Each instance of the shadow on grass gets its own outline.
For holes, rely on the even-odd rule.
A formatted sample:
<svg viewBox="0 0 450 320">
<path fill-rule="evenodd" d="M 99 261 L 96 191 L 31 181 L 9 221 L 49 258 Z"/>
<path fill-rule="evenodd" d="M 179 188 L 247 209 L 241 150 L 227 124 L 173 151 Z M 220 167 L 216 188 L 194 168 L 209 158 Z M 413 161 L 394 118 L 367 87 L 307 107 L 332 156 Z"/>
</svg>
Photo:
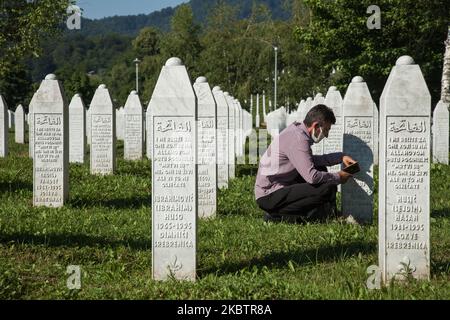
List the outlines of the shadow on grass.
<svg viewBox="0 0 450 320">
<path fill-rule="evenodd" d="M 261 268 L 265 266 L 269 268 L 286 268 L 289 261 L 291 261 L 300 266 L 302 265 L 315 264 L 327 262 L 336 262 L 343 259 L 358 255 L 360 253 L 364 255 L 368 255 L 374 253 L 377 249 L 377 244 L 374 242 L 354 242 L 339 245 L 322 247 L 315 249 L 300 249 L 287 252 L 274 252 L 261 258 L 254 258 L 246 261 L 236 262 L 226 262 L 216 267 L 199 270 L 200 277 L 212 273 L 219 275 L 234 274 L 244 269 L 251 269 L 256 266 L 256 267 Z"/>
<path fill-rule="evenodd" d="M 28 182 L 20 181 L 14 181 L 10 183 L 8 182 L 3 181 L 1 182 L 0 183 L 0 193 L 13 192 L 19 191 L 22 190 L 33 191 L 33 184 Z"/>
<path fill-rule="evenodd" d="M 68 205 L 74 208 L 84 208 L 99 207 L 103 207 L 114 209 L 139 209 L 145 206 L 151 206 L 152 202 L 151 196 L 144 196 L 128 198 L 106 199 L 92 199 L 78 198 L 69 200 Z"/>
<path fill-rule="evenodd" d="M 134 250 L 140 251 L 147 250 L 151 251 L 152 245 L 151 240 L 137 240 L 133 239 L 115 240 L 108 239 L 104 237 L 94 236 L 79 234 L 57 234 L 35 235 L 27 233 L 15 233 L 6 235 L 0 234 L 0 242 L 5 243 L 13 241 L 20 244 L 37 245 L 44 245 L 47 247 L 102 247 L 109 248 L 128 247 Z"/>
<path fill-rule="evenodd" d="M 431 217 L 438 218 L 450 218 L 450 208 L 444 208 L 446 209 L 434 210 L 432 212 Z"/>
</svg>

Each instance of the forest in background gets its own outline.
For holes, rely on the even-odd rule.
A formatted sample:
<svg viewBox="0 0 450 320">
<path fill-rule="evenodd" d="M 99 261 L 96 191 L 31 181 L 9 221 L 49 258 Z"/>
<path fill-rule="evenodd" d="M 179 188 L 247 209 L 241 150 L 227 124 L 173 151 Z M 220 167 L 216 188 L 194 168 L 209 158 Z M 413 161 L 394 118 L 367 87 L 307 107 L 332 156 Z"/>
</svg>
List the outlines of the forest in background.
<svg viewBox="0 0 450 320">
<path fill-rule="evenodd" d="M 140 58 L 140 91 L 142 103 L 148 103 L 161 68 L 169 57 L 178 56 L 185 62 L 193 81 L 200 75 L 207 77 L 211 85 L 219 85 L 242 101 L 247 100 L 251 94 L 266 92 L 270 98 L 273 94 L 274 66 L 274 46 L 279 47 L 279 83 L 278 96 L 279 106 L 293 103 L 319 92 L 326 93 L 328 86 L 335 85 L 344 93 L 353 76 L 360 75 L 367 81 L 374 100 L 378 101 L 390 71 L 398 56 L 410 54 L 421 67 L 435 103 L 440 95 L 444 47 L 450 15 L 450 9 L 446 0 L 417 1 L 407 0 L 379 0 L 378 4 L 382 11 L 382 26 L 380 30 L 369 30 L 365 24 L 370 15 L 366 11 L 373 1 L 339 0 L 322 0 L 250 1 L 218 0 L 201 1 L 193 0 L 189 3 L 148 15 L 109 18 L 92 21 L 83 20 L 81 31 L 57 31 L 63 21 L 63 14 L 45 27 L 47 32 L 35 33 L 30 27 L 42 30 L 39 20 L 29 26 L 30 48 L 7 54 L 15 45 L 20 46 L 24 39 L 13 37 L 21 11 L 9 12 L 7 7 L 0 8 L 7 19 L 0 20 L 0 29 L 11 30 L 11 37 L 4 31 L 0 37 L 0 49 L 7 52 L 0 64 L 0 92 L 13 110 L 20 102 L 27 106 L 40 82 L 47 73 L 55 73 L 63 82 L 68 100 L 77 92 L 83 95 L 85 101 L 88 105 L 99 83 L 106 83 L 118 108 L 122 106 L 131 90 L 135 89 L 135 58 Z M 39 5 L 48 5 L 40 10 L 50 16 L 55 6 L 68 1 L 61 0 L 53 1 L 43 0 Z M 34 9 L 23 3 L 23 13 Z M 152 23 L 150 18 L 160 16 L 159 23 Z"/>
</svg>

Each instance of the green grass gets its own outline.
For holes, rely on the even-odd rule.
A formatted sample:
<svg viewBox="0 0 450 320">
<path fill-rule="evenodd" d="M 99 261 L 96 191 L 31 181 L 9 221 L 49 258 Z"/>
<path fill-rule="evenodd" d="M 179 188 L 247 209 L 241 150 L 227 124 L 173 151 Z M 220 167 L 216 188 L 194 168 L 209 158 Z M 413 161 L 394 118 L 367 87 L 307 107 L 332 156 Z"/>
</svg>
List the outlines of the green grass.
<svg viewBox="0 0 450 320">
<path fill-rule="evenodd" d="M 263 223 L 262 213 L 255 204 L 253 194 L 254 176 L 256 169 L 252 166 L 238 166 L 238 178 L 231 182 L 229 190 L 219 193 L 217 220 L 200 221 L 198 231 L 198 280 L 194 283 L 171 280 L 167 282 L 156 282 L 151 279 L 151 181 L 149 161 L 127 162 L 122 160 L 123 148 L 120 144 L 117 175 L 109 177 L 94 177 L 89 174 L 89 166 L 70 165 L 70 200 L 63 209 L 32 208 L 32 162 L 28 157 L 28 145 L 16 145 L 11 135 L 11 154 L 7 159 L 0 159 L 0 299 L 450 299 L 450 170 L 448 166 L 432 165 L 431 269 L 432 277 L 430 282 L 411 281 L 405 285 L 397 285 L 374 291 L 366 289 L 366 268 L 377 263 L 377 226 L 356 226 L 334 221 L 324 224 L 293 225 Z M 82 269 L 82 290 L 67 290 L 66 268 L 70 265 L 79 265 Z"/>
</svg>

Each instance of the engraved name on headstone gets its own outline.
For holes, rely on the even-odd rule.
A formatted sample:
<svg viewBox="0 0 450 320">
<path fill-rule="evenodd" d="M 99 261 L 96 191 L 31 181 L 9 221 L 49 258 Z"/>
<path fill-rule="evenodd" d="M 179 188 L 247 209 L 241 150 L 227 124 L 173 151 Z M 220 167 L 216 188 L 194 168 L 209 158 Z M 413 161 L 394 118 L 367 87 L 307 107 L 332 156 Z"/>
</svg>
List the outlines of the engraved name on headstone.
<svg viewBox="0 0 450 320">
<path fill-rule="evenodd" d="M 410 56 L 404 56 L 398 59 L 390 74 L 381 97 L 380 110 L 380 147 L 379 200 L 379 264 L 381 269 L 383 282 L 387 284 L 393 278 L 402 280 L 409 275 L 419 279 L 430 279 L 430 185 L 431 97 L 426 83 L 420 68 Z"/>
<path fill-rule="evenodd" d="M 151 112 L 153 126 L 152 161 L 152 274 L 154 280 L 165 280 L 172 276 L 176 279 L 194 281 L 196 276 L 197 220 L 198 208 L 197 201 L 198 197 L 197 184 L 197 129 L 196 125 L 197 99 L 186 68 L 178 58 L 172 58 L 167 61 L 160 74 L 149 105 Z"/>
<path fill-rule="evenodd" d="M 216 125 L 217 121 L 216 114 L 216 103 L 210 87 L 205 77 L 199 77 L 193 86 L 198 100 L 198 212 L 200 218 L 210 218 L 215 217 L 217 208 L 217 148 Z"/>
<path fill-rule="evenodd" d="M 91 143 L 90 162 L 91 174 L 98 175 L 105 175 L 114 174 L 116 166 L 116 145 L 115 122 L 115 110 L 108 90 L 104 84 L 103 84 L 98 87 L 95 93 L 90 106 L 91 110 Z"/>
<path fill-rule="evenodd" d="M 355 174 L 353 179 L 350 179 L 346 184 L 342 185 L 342 211 L 348 221 L 363 224 L 368 224 L 372 223 L 373 217 L 373 191 L 374 187 L 373 176 L 373 135 L 374 131 L 373 108 L 373 101 L 368 88 L 362 77 L 353 77 L 352 82 L 348 88 L 343 103 L 343 129 L 344 133 L 343 144 L 343 152 L 349 155 L 358 162 L 361 169 L 359 173 Z"/>
<path fill-rule="evenodd" d="M 34 154 L 33 159 L 33 206 L 62 207 L 68 198 L 69 186 L 68 182 L 69 174 L 68 170 L 69 162 L 69 153 L 68 112 L 66 99 L 62 86 L 53 74 L 49 74 L 42 82 L 34 98 L 33 103 Z"/>
</svg>

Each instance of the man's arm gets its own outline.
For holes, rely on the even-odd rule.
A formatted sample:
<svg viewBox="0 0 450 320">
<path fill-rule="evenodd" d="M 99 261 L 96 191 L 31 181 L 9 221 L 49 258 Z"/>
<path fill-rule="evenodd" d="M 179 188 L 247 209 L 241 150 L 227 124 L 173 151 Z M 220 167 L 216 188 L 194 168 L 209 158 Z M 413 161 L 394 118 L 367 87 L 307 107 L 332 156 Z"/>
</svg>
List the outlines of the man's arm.
<svg viewBox="0 0 450 320">
<path fill-rule="evenodd" d="M 329 173 L 320 171 L 315 168 L 317 167 L 326 165 L 333 162 L 328 162 L 328 160 L 334 160 L 334 158 L 330 159 L 325 158 L 326 163 L 315 163 L 314 160 L 311 149 L 307 141 L 296 141 L 288 148 L 287 155 L 288 159 L 294 166 L 299 173 L 307 183 L 312 184 L 318 184 L 330 182 L 337 184 L 341 184 L 341 176 L 337 173 Z M 343 153 L 341 154 L 339 163 L 342 162 Z"/>
<path fill-rule="evenodd" d="M 343 162 L 344 154 L 345 153 L 339 152 L 335 153 L 334 153 L 323 155 L 314 155 L 313 157 L 313 161 L 315 165 L 319 167 L 328 166 L 332 166 L 340 164 Z"/>
</svg>

